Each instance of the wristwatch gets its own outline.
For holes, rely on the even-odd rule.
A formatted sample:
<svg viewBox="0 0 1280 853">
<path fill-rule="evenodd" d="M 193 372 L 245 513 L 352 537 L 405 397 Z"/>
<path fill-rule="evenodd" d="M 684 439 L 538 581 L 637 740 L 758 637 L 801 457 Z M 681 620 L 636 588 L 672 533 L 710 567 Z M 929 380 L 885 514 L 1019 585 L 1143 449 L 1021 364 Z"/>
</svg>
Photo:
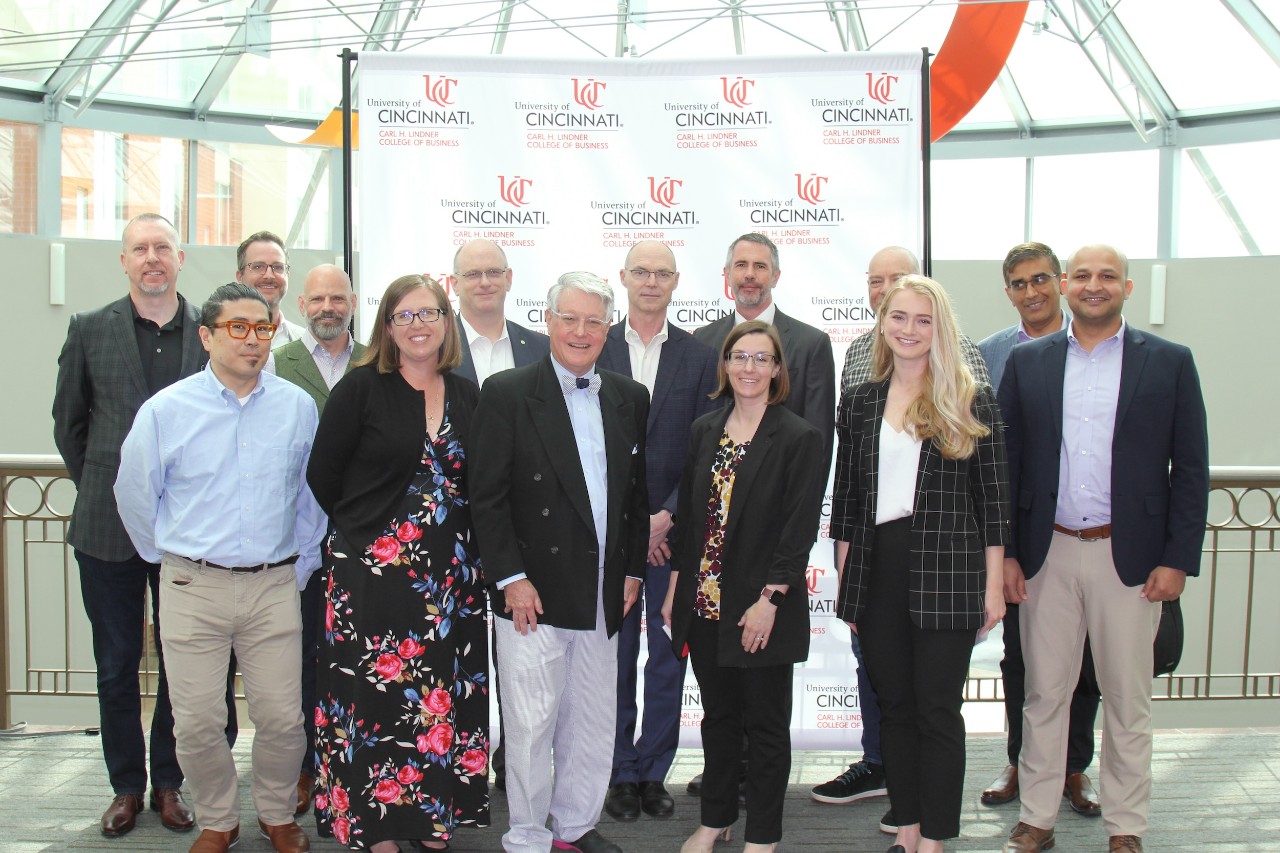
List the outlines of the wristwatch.
<svg viewBox="0 0 1280 853">
<path fill-rule="evenodd" d="M 770 590 L 767 586 L 760 591 L 760 596 L 766 599 L 768 602 L 776 607 L 780 607 L 785 600 L 786 594 L 780 590 Z"/>
</svg>

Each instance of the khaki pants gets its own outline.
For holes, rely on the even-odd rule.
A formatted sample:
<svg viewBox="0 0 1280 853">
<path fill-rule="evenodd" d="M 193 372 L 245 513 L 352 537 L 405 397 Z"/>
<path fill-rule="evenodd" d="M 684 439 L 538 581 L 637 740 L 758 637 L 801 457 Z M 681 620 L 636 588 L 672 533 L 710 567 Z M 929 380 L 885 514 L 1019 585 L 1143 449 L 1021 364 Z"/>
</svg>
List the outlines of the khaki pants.
<svg viewBox="0 0 1280 853">
<path fill-rule="evenodd" d="M 1151 788 L 1153 642 L 1162 608 L 1140 597 L 1141 586 L 1125 587 L 1114 570 L 1110 539 L 1087 542 L 1055 531 L 1045 563 L 1027 585 L 1028 600 L 1020 606 L 1020 627 L 1026 671 L 1026 699 L 1023 711 L 1023 745 L 1018 766 L 1022 821 L 1043 829 L 1053 828 L 1063 795 L 1070 701 L 1079 677 L 1085 633 L 1089 634 L 1104 710 L 1099 793 L 1107 835 L 1144 835 L 1147 829 Z"/>
<path fill-rule="evenodd" d="M 193 797 L 199 828 L 228 831 L 240 825 L 236 767 L 224 731 L 226 721 L 225 688 L 230 651 L 234 648 L 244 682 L 250 717 L 255 730 L 252 752 L 252 796 L 260 821 L 271 826 L 293 822 L 298 771 L 305 748 L 300 702 L 301 629 L 299 595 L 292 564 L 251 574 L 204 567 L 178 556 L 166 555 L 161 563 L 160 588 L 161 635 L 164 644 L 177 742 L 177 755 Z"/>
</svg>

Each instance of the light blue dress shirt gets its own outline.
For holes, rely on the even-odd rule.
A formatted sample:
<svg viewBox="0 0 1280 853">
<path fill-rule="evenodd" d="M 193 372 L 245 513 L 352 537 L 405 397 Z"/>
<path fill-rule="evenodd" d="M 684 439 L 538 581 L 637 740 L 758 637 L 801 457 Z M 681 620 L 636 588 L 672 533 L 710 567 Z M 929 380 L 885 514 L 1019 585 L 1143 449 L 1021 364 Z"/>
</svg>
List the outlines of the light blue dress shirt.
<svg viewBox="0 0 1280 853">
<path fill-rule="evenodd" d="M 597 535 L 601 569 L 604 564 L 607 529 L 607 463 L 601 406 L 598 393 L 592 394 L 586 389 L 576 389 L 564 395 L 587 488 Z M 552 358 L 553 367 L 558 377 L 573 380 L 578 378 Z M 589 379 L 595 372 L 594 368 L 584 376 Z"/>
<path fill-rule="evenodd" d="M 1071 529 L 1082 529 L 1108 524 L 1111 520 L 1111 482 L 1112 448 L 1119 389 L 1122 371 L 1124 320 L 1116 334 L 1098 343 L 1091 352 L 1083 349 L 1074 333 L 1074 323 L 1068 330 L 1063 392 L 1063 437 L 1060 458 L 1059 492 L 1054 522 Z"/>
<path fill-rule="evenodd" d="M 173 384 L 143 404 L 122 447 L 120 469 L 114 488 L 121 518 L 138 552 L 146 561 L 159 563 L 164 552 L 233 567 L 277 562 L 297 554 L 296 573 L 300 589 L 320 564 L 320 544 L 328 522 L 306 483 L 305 475 L 318 419 L 315 403 L 302 389 L 271 374 L 260 374 L 257 386 L 243 403 L 207 369 Z"/>
</svg>

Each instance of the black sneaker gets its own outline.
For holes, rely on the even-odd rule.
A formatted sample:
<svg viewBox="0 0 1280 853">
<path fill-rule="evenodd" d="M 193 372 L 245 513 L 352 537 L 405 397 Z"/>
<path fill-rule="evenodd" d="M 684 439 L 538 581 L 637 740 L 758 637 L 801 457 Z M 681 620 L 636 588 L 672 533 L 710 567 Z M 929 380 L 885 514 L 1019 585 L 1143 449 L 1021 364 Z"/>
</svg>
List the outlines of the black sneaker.
<svg viewBox="0 0 1280 853">
<path fill-rule="evenodd" d="M 821 803 L 842 804 L 866 798 L 887 795 L 883 766 L 862 760 L 850 765 L 847 770 L 834 779 L 813 788 L 811 792 L 812 799 Z"/>
<path fill-rule="evenodd" d="M 898 823 L 895 818 L 891 807 L 881 819 L 879 824 L 879 828 L 881 832 L 895 836 L 899 828 Z"/>
</svg>

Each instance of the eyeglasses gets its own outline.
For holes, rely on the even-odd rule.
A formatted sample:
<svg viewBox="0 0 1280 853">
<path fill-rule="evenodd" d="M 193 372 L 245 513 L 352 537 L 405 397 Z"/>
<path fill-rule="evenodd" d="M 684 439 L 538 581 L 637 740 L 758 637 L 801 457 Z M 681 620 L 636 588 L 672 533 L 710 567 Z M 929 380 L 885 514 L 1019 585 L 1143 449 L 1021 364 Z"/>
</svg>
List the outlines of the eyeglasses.
<svg viewBox="0 0 1280 853">
<path fill-rule="evenodd" d="M 496 280 L 503 277 L 509 268 L 495 268 L 481 271 L 479 270 L 474 270 L 457 274 L 458 277 L 470 283 L 474 283 L 484 279 Z"/>
<path fill-rule="evenodd" d="M 726 359 L 729 363 L 740 367 L 744 367 L 748 361 L 753 361 L 761 366 L 766 367 L 777 361 L 777 356 L 770 353 L 761 352 L 749 353 L 738 350 L 733 350 L 726 354 Z"/>
<path fill-rule="evenodd" d="M 659 283 L 666 283 L 672 280 L 677 273 L 665 270 L 652 271 L 639 268 L 627 270 L 632 276 L 643 281 L 651 277 L 655 278 Z"/>
<path fill-rule="evenodd" d="M 424 308 L 415 312 L 407 310 L 393 313 L 390 318 L 393 325 L 400 326 L 410 326 L 416 318 L 425 323 L 436 323 L 446 312 L 444 309 L 434 308 Z"/>
<path fill-rule="evenodd" d="M 225 328 L 229 336 L 234 339 L 241 340 L 248 339 L 251 329 L 258 340 L 267 341 L 273 338 L 277 330 L 277 324 L 271 323 L 264 323 L 252 324 L 239 321 L 223 321 L 211 324 L 210 329 Z"/>
<path fill-rule="evenodd" d="M 1043 273 L 1032 276 L 1027 280 L 1019 279 L 1010 281 L 1007 288 L 1015 292 L 1023 292 L 1028 285 L 1033 285 L 1037 287 L 1042 287 L 1051 282 L 1055 283 L 1059 281 L 1059 276 Z"/>
<path fill-rule="evenodd" d="M 290 264 L 280 263 L 251 262 L 245 264 L 241 269 L 250 271 L 256 274 L 263 274 L 269 269 L 276 275 L 283 275 L 289 272 L 290 268 Z"/>
<path fill-rule="evenodd" d="M 549 313 L 556 318 L 561 327 L 568 331 L 576 331 L 580 324 L 585 324 L 586 331 L 591 334 L 598 334 L 606 330 L 610 324 L 609 321 L 595 317 L 580 317 L 574 314 L 564 314 L 550 309 Z"/>
</svg>

